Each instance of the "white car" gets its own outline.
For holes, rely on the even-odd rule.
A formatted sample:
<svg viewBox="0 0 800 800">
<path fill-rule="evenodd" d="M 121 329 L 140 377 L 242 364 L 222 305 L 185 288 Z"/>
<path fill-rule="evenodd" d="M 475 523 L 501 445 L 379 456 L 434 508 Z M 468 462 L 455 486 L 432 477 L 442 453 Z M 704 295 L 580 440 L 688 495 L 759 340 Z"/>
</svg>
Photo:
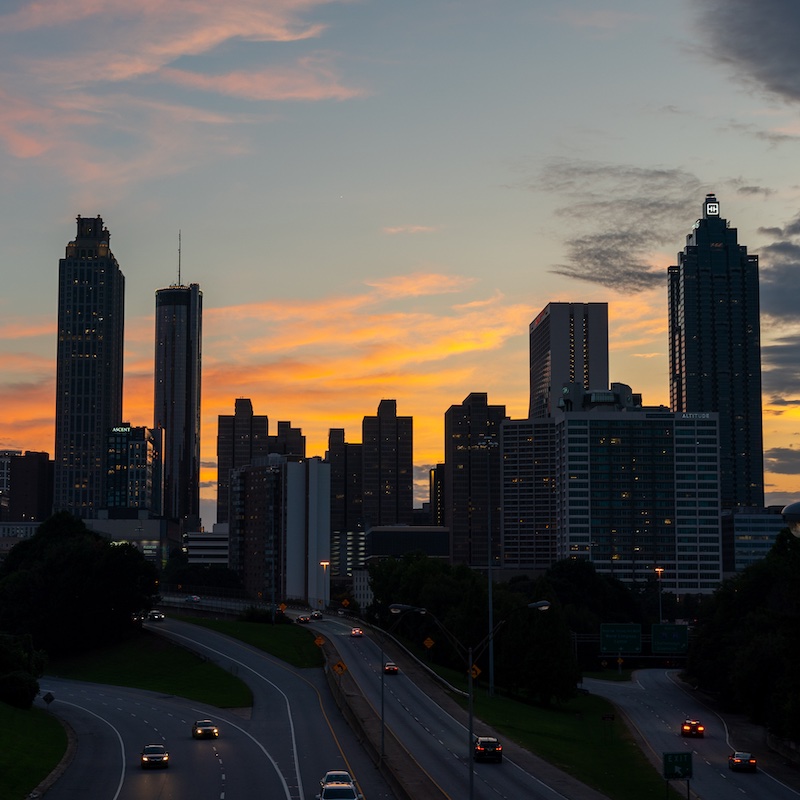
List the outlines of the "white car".
<svg viewBox="0 0 800 800">
<path fill-rule="evenodd" d="M 342 770 L 332 770 L 327 772 L 320 781 L 320 787 L 323 788 L 328 784 L 333 783 L 344 783 L 353 785 L 354 782 L 349 772 Z"/>
<path fill-rule="evenodd" d="M 320 794 L 316 795 L 317 800 L 363 800 L 363 795 L 360 794 L 352 783 L 329 783 L 322 788 Z"/>
</svg>

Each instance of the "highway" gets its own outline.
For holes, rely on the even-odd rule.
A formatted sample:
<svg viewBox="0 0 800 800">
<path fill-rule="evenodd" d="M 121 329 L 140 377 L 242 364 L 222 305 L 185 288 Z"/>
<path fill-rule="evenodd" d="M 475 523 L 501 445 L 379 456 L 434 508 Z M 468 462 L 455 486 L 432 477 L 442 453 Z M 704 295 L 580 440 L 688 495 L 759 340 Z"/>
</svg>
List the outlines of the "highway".
<svg viewBox="0 0 800 800">
<path fill-rule="evenodd" d="M 168 618 L 147 626 L 203 655 L 249 684 L 254 694 L 253 709 L 241 712 L 204 708 L 185 699 L 137 690 L 41 678 L 42 695 L 49 691 L 55 697 L 49 710 L 68 721 L 77 734 L 77 749 L 72 763 L 47 794 L 47 800 L 73 800 L 90 797 L 94 800 L 231 800 L 262 800 L 267 797 L 277 800 L 312 800 L 318 792 L 318 781 L 328 769 L 345 769 L 354 774 L 367 800 L 385 800 L 394 796 L 331 700 L 321 670 L 297 670 L 263 652 L 209 630 Z M 165 770 L 141 770 L 138 757 L 145 743 L 166 743 L 170 752 L 170 767 Z M 191 736 L 191 722 L 205 716 L 220 724 L 219 740 L 194 740 Z"/>
<path fill-rule="evenodd" d="M 733 750 L 724 721 L 677 684 L 670 672 L 658 669 L 638 670 L 632 683 L 584 679 L 583 686 L 591 692 L 607 698 L 624 712 L 641 737 L 651 756 L 660 767 L 664 753 L 692 753 L 693 776 L 688 783 L 692 793 L 700 800 L 728 800 L 732 797 L 755 800 L 797 800 L 800 794 L 761 769 L 755 774 L 734 772 L 728 769 L 727 755 Z M 685 738 L 680 735 L 680 726 L 685 718 L 698 718 L 706 728 L 704 738 Z M 677 781 L 672 784 L 679 791 L 685 791 L 686 781 Z"/>
</svg>

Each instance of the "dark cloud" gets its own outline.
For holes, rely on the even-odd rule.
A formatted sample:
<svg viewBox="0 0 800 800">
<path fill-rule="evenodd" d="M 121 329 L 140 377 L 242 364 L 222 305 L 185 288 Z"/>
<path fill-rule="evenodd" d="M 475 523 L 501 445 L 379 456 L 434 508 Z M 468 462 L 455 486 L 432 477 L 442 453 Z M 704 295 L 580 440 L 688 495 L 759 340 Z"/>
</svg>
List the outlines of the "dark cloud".
<svg viewBox="0 0 800 800">
<path fill-rule="evenodd" d="M 800 397 L 800 333 L 777 338 L 768 344 L 762 344 L 761 352 L 762 358 L 762 387 L 765 394 L 772 397 L 770 404 L 786 406 L 800 404 L 795 398 Z"/>
<path fill-rule="evenodd" d="M 796 322 L 798 315 L 796 286 L 800 275 L 800 214 L 782 227 L 760 228 L 759 233 L 772 237 L 773 241 L 769 244 L 759 248 L 760 301 L 762 316 L 769 321 Z"/>
<path fill-rule="evenodd" d="M 649 263 L 650 255 L 673 242 L 677 253 L 682 239 L 681 234 L 698 215 L 703 192 L 700 182 L 695 176 L 678 169 L 653 169 L 584 161 L 555 160 L 548 163 L 529 188 L 564 197 L 564 203 L 555 213 L 565 222 L 567 263 L 552 266 L 554 273 L 624 291 L 637 292 L 666 285 L 666 271 Z"/>
<path fill-rule="evenodd" d="M 785 474 L 796 474 L 800 473 L 800 449 L 780 448 L 772 448 L 765 451 L 765 471 L 772 473 Z"/>
<path fill-rule="evenodd" d="M 201 468 L 213 469 L 217 469 L 217 461 L 201 461 L 200 464 Z"/>
<path fill-rule="evenodd" d="M 800 101 L 800 83 L 797 78 L 800 73 L 800 4 L 795 0 L 695 0 L 693 6 L 700 15 L 700 23 L 697 28 L 709 46 L 704 52 L 714 60 L 728 67 L 738 81 L 746 82 L 792 103 Z"/>
</svg>

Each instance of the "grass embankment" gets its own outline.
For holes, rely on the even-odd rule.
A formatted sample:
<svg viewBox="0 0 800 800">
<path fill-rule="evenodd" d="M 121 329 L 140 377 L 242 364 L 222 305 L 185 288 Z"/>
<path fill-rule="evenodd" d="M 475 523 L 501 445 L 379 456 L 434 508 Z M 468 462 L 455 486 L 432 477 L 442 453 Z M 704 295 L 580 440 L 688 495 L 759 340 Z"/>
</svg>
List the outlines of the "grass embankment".
<svg viewBox="0 0 800 800">
<path fill-rule="evenodd" d="M 664 781 L 640 751 L 621 720 L 608 721 L 601 718 L 614 710 L 605 699 L 584 694 L 565 705 L 548 710 L 522 704 L 499 696 L 489 697 L 479 689 L 474 698 L 475 716 L 514 741 L 615 800 L 660 800 L 665 797 Z M 214 664 L 147 631 L 129 642 L 84 656 L 60 660 L 48 666 L 48 675 L 169 693 L 218 707 L 241 707 L 251 705 L 251 693 L 241 681 Z M 0 750 L 0 797 L 10 800 L 23 800 L 57 764 L 67 747 L 64 731 L 52 715 L 40 710 L 18 711 L 0 703 L 0 730 L 13 731 Z M 239 639 L 299 668 L 320 666 L 322 657 L 310 630 L 297 626 L 193 618 L 187 620 Z M 462 675 L 450 672 L 444 676 L 455 686 L 465 683 Z M 669 800 L 679 800 L 683 795 L 670 789 Z"/>
</svg>

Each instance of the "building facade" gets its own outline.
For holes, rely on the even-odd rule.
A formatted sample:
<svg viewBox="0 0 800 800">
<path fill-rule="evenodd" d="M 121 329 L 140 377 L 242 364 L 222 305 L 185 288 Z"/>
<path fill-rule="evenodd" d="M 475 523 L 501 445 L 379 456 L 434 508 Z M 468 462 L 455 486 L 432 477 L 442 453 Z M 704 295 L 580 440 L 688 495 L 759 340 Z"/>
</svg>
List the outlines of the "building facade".
<svg viewBox="0 0 800 800">
<path fill-rule="evenodd" d="M 67 244 L 65 256 L 59 264 L 54 486 L 54 511 L 65 510 L 80 518 L 93 518 L 105 502 L 104 482 L 106 474 L 105 451 L 107 433 L 122 419 L 125 278 L 110 248 L 110 234 L 100 216 L 90 219 L 78 216 L 76 238 Z"/>
<path fill-rule="evenodd" d="M 720 214 L 720 203 L 711 193 L 703 202 L 702 215 L 686 238 L 686 247 L 678 255 L 678 264 L 668 269 L 670 397 L 673 411 L 691 413 L 714 412 L 719 415 L 722 504 L 724 508 L 764 506 L 764 497 L 758 258 L 747 253 L 747 248 L 737 242 L 737 232 Z"/>
<path fill-rule="evenodd" d="M 489 405 L 487 393 L 470 393 L 461 404 L 451 406 L 445 414 L 445 453 L 444 476 L 445 526 L 450 532 L 450 563 L 479 567 L 498 566 L 502 565 L 501 521 L 500 506 L 502 466 L 500 454 L 500 425 L 506 417 L 505 405 Z"/>
<path fill-rule="evenodd" d="M 185 531 L 198 529 L 200 524 L 199 501 L 200 471 L 200 428 L 202 325 L 202 293 L 198 284 L 177 285 L 156 291 L 154 427 L 164 429 L 164 514 L 167 518 L 179 521 Z"/>
<path fill-rule="evenodd" d="M 556 511 L 557 559 L 580 558 L 591 560 L 597 571 L 632 585 L 652 578 L 657 567 L 661 570 L 663 590 L 679 593 L 712 593 L 722 579 L 718 414 L 673 412 L 668 409 L 628 404 L 633 394 L 625 384 L 612 384 L 610 392 L 585 392 L 572 386 L 572 409 L 555 412 L 557 506 Z"/>
<path fill-rule="evenodd" d="M 550 417 L 556 405 L 563 384 L 576 384 L 585 388 L 609 385 L 608 339 L 608 303 L 584 303 L 554 302 L 547 305 L 529 325 L 530 391 L 529 418 Z"/>
<path fill-rule="evenodd" d="M 107 457 L 106 508 L 117 511 L 124 509 L 148 512 L 154 516 L 161 516 L 163 508 L 163 428 L 152 429 L 144 427 L 134 427 L 125 422 L 112 428 L 108 435 Z"/>
<path fill-rule="evenodd" d="M 501 533 L 504 569 L 533 572 L 546 571 L 556 561 L 556 468 L 555 425 L 552 417 L 524 420 L 505 420 L 501 423 L 502 493 Z"/>
<path fill-rule="evenodd" d="M 365 530 L 374 525 L 413 524 L 413 420 L 411 416 L 398 416 L 396 400 L 385 399 L 380 402 L 376 416 L 364 416 L 362 426 L 362 504 L 363 526 Z"/>
<path fill-rule="evenodd" d="M 267 415 L 254 415 L 251 399 L 246 398 L 236 398 L 233 415 L 218 415 L 217 455 L 218 488 L 217 501 L 217 522 L 221 524 L 229 521 L 229 491 L 231 470 L 250 464 L 254 459 L 269 455 L 268 444 L 269 423 Z"/>
<path fill-rule="evenodd" d="M 330 465 L 331 558 L 330 569 L 332 579 L 352 575 L 354 569 L 364 564 L 365 555 L 365 539 L 362 521 L 363 517 L 362 504 L 363 446 L 359 443 L 346 443 L 344 429 L 330 429 L 325 461 Z"/>
<path fill-rule="evenodd" d="M 54 463 L 46 452 L 25 451 L 24 455 L 18 455 L 11 458 L 9 480 L 10 491 L 8 520 L 13 521 L 32 521 L 43 522 L 51 515 L 53 506 Z"/>
</svg>

